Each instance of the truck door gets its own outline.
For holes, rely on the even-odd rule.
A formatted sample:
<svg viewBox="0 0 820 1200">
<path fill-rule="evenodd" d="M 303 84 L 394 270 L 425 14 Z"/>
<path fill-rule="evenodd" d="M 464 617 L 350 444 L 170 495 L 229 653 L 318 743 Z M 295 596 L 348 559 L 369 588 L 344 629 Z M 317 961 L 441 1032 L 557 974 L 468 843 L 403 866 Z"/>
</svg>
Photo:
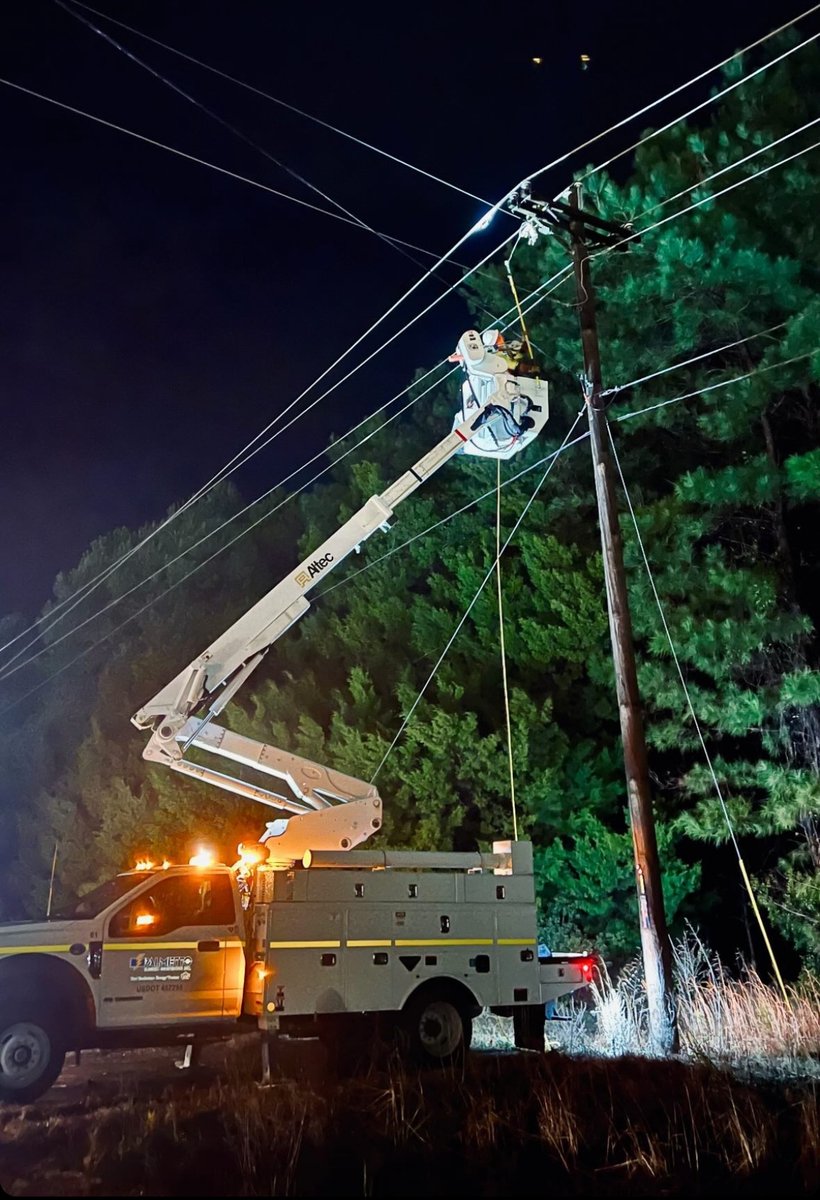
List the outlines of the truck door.
<svg viewBox="0 0 820 1200">
<path fill-rule="evenodd" d="M 236 953 L 239 937 L 233 885 L 228 872 L 195 871 L 154 876 L 143 890 L 107 917 L 101 956 L 99 1023 L 104 1027 L 159 1025 L 180 1021 L 219 1020 L 223 1015 L 226 961 Z"/>
</svg>

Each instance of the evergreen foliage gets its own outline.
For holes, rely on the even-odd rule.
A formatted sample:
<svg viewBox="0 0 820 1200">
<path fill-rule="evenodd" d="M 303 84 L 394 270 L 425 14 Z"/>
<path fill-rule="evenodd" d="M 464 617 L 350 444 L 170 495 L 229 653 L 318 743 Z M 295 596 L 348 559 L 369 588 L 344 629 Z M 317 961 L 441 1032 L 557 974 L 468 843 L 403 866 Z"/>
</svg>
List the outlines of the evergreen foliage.
<svg viewBox="0 0 820 1200">
<path fill-rule="evenodd" d="M 816 293 L 818 155 L 813 152 L 594 260 L 606 385 L 619 387 L 610 410 L 613 434 L 664 610 L 737 835 L 756 877 L 768 919 L 808 966 L 820 968 L 820 666 L 817 646 L 820 491 L 819 355 L 779 366 L 818 347 L 820 303 Z M 260 827 L 259 811 L 145 766 L 129 716 L 296 560 L 435 441 L 453 418 L 455 387 L 446 381 L 390 433 L 370 440 L 365 460 L 338 462 L 330 480 L 278 508 L 283 495 L 265 501 L 278 514 L 149 609 L 142 607 L 237 532 L 219 528 L 242 504 L 224 485 L 161 532 L 42 639 L 50 648 L 37 664 L 2 684 L 7 704 L 64 667 L 64 672 L 6 712 L 5 765 L 0 785 L 0 907 L 10 913 L 22 896 L 31 913 L 42 910 L 55 839 L 60 890 L 83 889 L 149 851 L 180 856 L 197 836 L 230 848 Z M 596 945 L 613 955 L 629 954 L 638 940 L 618 727 L 588 448 L 582 443 L 559 459 L 502 563 L 519 821 L 536 845 L 543 934 L 557 950 Z M 393 531 L 372 540 L 270 655 L 227 716 L 233 727 L 369 779 L 495 555 L 493 496 L 393 553 L 443 517 L 495 487 L 495 466 L 460 457 L 402 507 Z M 377 778 L 386 803 L 385 842 L 427 849 L 509 836 L 511 825 L 495 591 L 488 586 Z M 729 838 L 627 516 L 623 526 L 669 917 L 697 919 L 739 944 L 743 909 L 733 856 L 706 853 Z M 806 49 L 731 93 L 697 126 L 680 124 L 641 148 L 625 181 L 600 173 L 586 180 L 586 201 L 614 221 L 657 221 L 811 142 L 802 134 L 662 208 L 661 201 L 809 121 L 818 54 Z M 536 308 L 528 321 L 551 384 L 552 416 L 545 439 L 503 470 L 504 480 L 557 447 L 580 404 L 577 318 L 568 284 Z M 56 579 L 54 600 L 68 597 L 151 530 L 117 530 L 94 543 L 77 566 Z M 517 287 L 526 295 L 566 262 L 566 248 L 555 238 L 516 250 Z M 495 267 L 470 281 L 473 310 L 506 311 L 510 302 L 504 272 Z M 508 534 L 544 468 L 503 488 L 502 538 Z M 154 570 L 158 577 L 62 644 L 59 633 Z M 774 326 L 771 332 L 630 389 L 629 381 Z M 692 391 L 693 397 L 624 421 L 624 415 Z M 165 571 L 162 564 L 208 534 L 208 539 Z M 105 645 L 70 666 L 77 653 L 110 633 Z M 713 390 L 700 390 L 770 365 L 774 368 Z M 0 626 L 3 642 L 19 627 L 10 616 Z"/>
</svg>

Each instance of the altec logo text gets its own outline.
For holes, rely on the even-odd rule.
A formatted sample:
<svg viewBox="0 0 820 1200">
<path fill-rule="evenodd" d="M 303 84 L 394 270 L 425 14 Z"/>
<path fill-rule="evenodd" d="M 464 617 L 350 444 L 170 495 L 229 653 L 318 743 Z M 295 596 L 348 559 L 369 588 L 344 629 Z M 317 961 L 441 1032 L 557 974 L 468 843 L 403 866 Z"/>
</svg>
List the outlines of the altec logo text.
<svg viewBox="0 0 820 1200">
<path fill-rule="evenodd" d="M 317 559 L 308 565 L 307 569 L 300 572 L 295 576 L 295 580 L 298 585 L 303 588 L 309 583 L 311 579 L 322 572 L 328 565 L 334 561 L 334 556 L 331 554 L 327 554 Z"/>
</svg>

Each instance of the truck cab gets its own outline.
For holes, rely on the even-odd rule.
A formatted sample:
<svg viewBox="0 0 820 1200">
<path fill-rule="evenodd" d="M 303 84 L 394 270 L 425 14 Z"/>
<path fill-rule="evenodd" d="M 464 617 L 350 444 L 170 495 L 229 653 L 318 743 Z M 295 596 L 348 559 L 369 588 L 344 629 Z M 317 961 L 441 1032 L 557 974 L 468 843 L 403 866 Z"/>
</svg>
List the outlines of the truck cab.
<svg viewBox="0 0 820 1200">
<path fill-rule="evenodd" d="M 44 922 L 28 922 L 0 927 L 0 1098 L 24 1101 L 41 1093 L 58 1077 L 67 1050 L 96 1046 L 129 1045 L 178 1039 L 181 1032 L 223 1032 L 241 1013 L 245 978 L 244 915 L 234 874 L 229 867 L 216 865 L 149 868 L 122 873 L 82 897 L 77 903 Z"/>
</svg>

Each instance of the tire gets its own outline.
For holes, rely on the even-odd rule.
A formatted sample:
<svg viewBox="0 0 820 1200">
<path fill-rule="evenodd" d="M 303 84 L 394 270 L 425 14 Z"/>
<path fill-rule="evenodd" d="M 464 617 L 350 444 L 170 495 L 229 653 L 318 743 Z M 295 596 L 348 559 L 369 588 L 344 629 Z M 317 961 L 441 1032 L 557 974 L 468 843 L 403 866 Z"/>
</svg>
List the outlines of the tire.
<svg viewBox="0 0 820 1200">
<path fill-rule="evenodd" d="M 49 1090 L 62 1071 L 66 1049 L 58 1032 L 56 1023 L 48 1014 L 21 1003 L 0 1009 L 0 1102 L 25 1103 L 36 1099 Z"/>
<path fill-rule="evenodd" d="M 416 994 L 410 998 L 402 1014 L 402 1030 L 409 1055 L 420 1065 L 433 1066 L 445 1066 L 461 1062 L 472 1040 L 472 1018 L 457 997 L 450 990 L 430 988 Z"/>
</svg>

